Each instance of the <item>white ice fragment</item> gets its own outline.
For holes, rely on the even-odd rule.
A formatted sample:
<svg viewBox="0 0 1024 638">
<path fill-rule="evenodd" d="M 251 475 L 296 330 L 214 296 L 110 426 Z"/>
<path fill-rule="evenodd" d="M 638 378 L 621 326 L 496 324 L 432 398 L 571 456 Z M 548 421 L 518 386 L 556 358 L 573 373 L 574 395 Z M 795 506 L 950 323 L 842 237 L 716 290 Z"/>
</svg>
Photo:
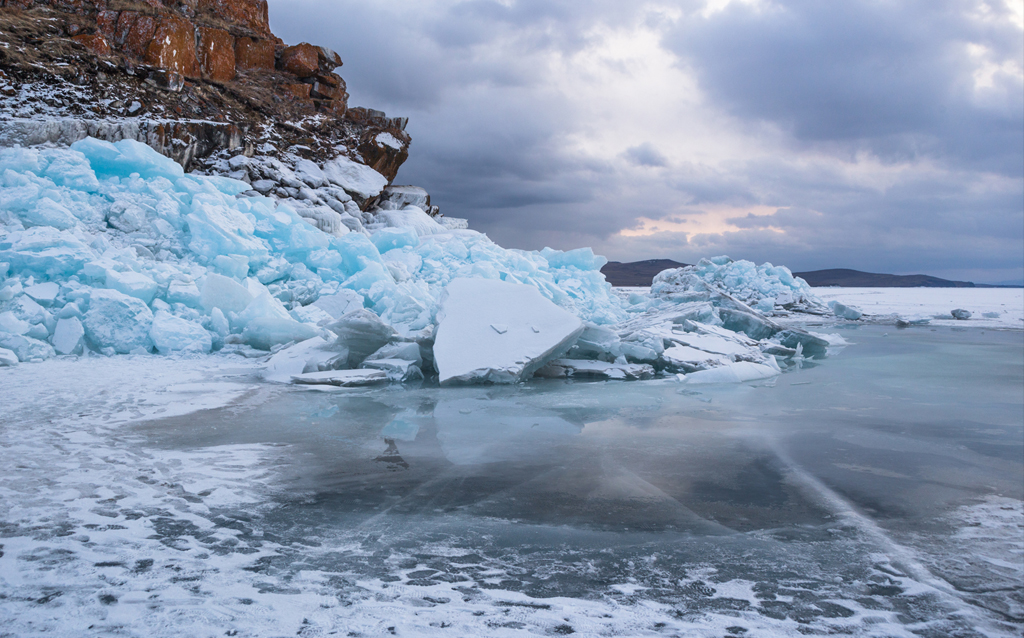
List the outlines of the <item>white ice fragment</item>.
<svg viewBox="0 0 1024 638">
<path fill-rule="evenodd" d="M 714 354 L 692 347 L 683 345 L 679 345 L 668 348 L 662 353 L 662 357 L 668 362 L 678 367 L 692 366 L 697 367 L 711 367 L 731 363 L 731 358 L 718 354 Z"/>
<path fill-rule="evenodd" d="M 19 361 L 14 352 L 5 348 L 0 348 L 0 367 L 12 367 L 18 365 Z"/>
<path fill-rule="evenodd" d="M 219 308 L 224 312 L 242 312 L 253 300 L 253 295 L 243 286 L 234 280 L 215 273 L 209 273 L 204 282 L 200 299 L 201 306 L 209 313 L 215 308 Z"/>
<path fill-rule="evenodd" d="M 388 381 L 388 377 L 386 373 L 380 370 L 358 369 L 360 370 L 335 370 L 320 372 L 312 372 L 292 376 L 291 381 L 296 384 L 313 385 L 327 385 L 343 387 L 355 387 L 382 384 Z"/>
<path fill-rule="evenodd" d="M 421 369 L 412 361 L 392 358 L 390 359 L 383 359 L 367 360 L 363 362 L 362 369 L 369 369 L 380 370 L 386 373 L 389 379 L 398 382 L 407 382 L 417 380 L 423 377 Z"/>
<path fill-rule="evenodd" d="M 59 284 L 52 282 L 44 282 L 24 288 L 24 293 L 31 297 L 41 305 L 47 307 L 51 305 L 59 293 L 60 288 Z"/>
<path fill-rule="evenodd" d="M 77 317 L 59 318 L 52 339 L 52 343 L 56 352 L 63 355 L 76 354 L 80 351 L 85 331 L 81 322 Z"/>
<path fill-rule="evenodd" d="M 686 374 L 684 379 L 687 384 L 739 383 L 769 378 L 781 374 L 778 370 L 767 365 L 741 361 L 709 369 Z"/>
<path fill-rule="evenodd" d="M 973 315 L 970 311 L 963 309 L 959 308 L 951 311 L 950 313 L 954 319 L 959 320 L 968 320 Z"/>
<path fill-rule="evenodd" d="M 293 376 L 301 375 L 308 369 L 319 371 L 319 366 L 338 354 L 328 348 L 328 342 L 320 336 L 316 336 L 281 350 L 269 359 L 263 371 L 263 378 L 268 381 L 279 383 L 290 383 Z"/>
<path fill-rule="evenodd" d="M 98 348 L 111 348 L 115 353 L 126 354 L 134 349 L 149 347 L 149 332 L 153 319 L 152 311 L 141 300 L 124 294 L 115 290 L 93 290 L 90 296 L 89 309 L 85 315 L 84 325 L 88 338 Z"/>
<path fill-rule="evenodd" d="M 358 367 L 365 359 L 397 337 L 395 330 L 371 311 L 361 308 L 346 314 L 336 321 L 325 327 L 339 336 L 333 346 L 340 352 L 347 353 L 347 367 L 352 368 Z"/>
<path fill-rule="evenodd" d="M 201 325 L 173 315 L 165 311 L 161 310 L 155 314 L 149 334 L 151 341 L 161 354 L 166 354 L 177 351 L 200 352 L 209 353 L 212 346 L 212 337 Z"/>
<path fill-rule="evenodd" d="M 449 231 L 419 208 L 413 206 L 409 206 L 400 210 L 385 210 L 378 213 L 378 218 L 385 222 L 388 227 L 395 228 L 413 228 L 420 237 L 448 232 Z"/>
<path fill-rule="evenodd" d="M 321 296 L 312 304 L 327 312 L 332 317 L 337 319 L 350 312 L 364 307 L 364 297 L 360 294 L 354 291 L 347 289 L 342 289 L 334 294 Z"/>
<path fill-rule="evenodd" d="M 513 383 L 527 378 L 537 369 L 569 348 L 583 330 L 583 324 L 579 318 L 557 306 L 545 298 L 533 286 L 504 282 L 499 280 L 458 278 L 448 283 L 438 316 L 439 323 L 433 350 L 441 384 L 494 382 L 499 383 Z M 507 326 L 506 332 L 498 333 L 491 324 Z"/>
<path fill-rule="evenodd" d="M 106 284 L 108 288 L 113 289 L 140 300 L 147 304 L 151 303 L 158 289 L 156 282 L 143 274 L 131 271 L 123 272 L 112 270 L 107 270 L 106 277 Z"/>
<path fill-rule="evenodd" d="M 736 341 L 718 335 L 690 333 L 674 333 L 671 339 L 679 343 L 710 353 L 734 356 L 750 355 L 755 348 L 742 345 Z"/>
<path fill-rule="evenodd" d="M 828 302 L 828 306 L 832 311 L 838 317 L 850 320 L 858 320 L 863 316 L 863 312 L 860 309 L 853 306 L 844 304 L 836 300 Z"/>
<path fill-rule="evenodd" d="M 505 334 L 508 330 L 507 325 L 503 324 L 490 324 L 490 326 L 496 333 L 501 334 Z M 531 327 L 532 331 L 533 329 L 532 325 Z"/>
<path fill-rule="evenodd" d="M 28 321 L 20 319 L 11 311 L 0 312 L 0 332 L 4 332 L 12 334 L 23 335 L 29 332 L 31 325 Z"/>
</svg>

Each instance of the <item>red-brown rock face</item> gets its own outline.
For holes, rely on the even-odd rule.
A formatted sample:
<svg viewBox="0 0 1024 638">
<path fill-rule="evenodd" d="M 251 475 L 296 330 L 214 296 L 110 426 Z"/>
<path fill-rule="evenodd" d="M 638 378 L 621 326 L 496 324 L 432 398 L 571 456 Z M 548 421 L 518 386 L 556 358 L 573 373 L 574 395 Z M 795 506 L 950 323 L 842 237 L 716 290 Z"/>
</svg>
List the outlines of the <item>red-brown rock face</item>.
<svg viewBox="0 0 1024 638">
<path fill-rule="evenodd" d="M 203 77 L 210 80 L 221 83 L 231 81 L 235 76 L 235 40 L 226 30 L 204 27 L 199 27 L 199 58 Z"/>
<path fill-rule="evenodd" d="M 168 17 L 158 22 L 152 39 L 147 46 L 144 58 L 144 63 L 191 78 L 201 77 L 200 68 L 196 54 L 195 27 L 189 22 L 183 19 L 172 17 Z"/>
<path fill-rule="evenodd" d="M 73 40 L 83 45 L 88 50 L 97 55 L 111 55 L 111 48 L 103 35 L 91 35 L 83 34 L 72 37 Z"/>
<path fill-rule="evenodd" d="M 270 30 L 269 24 L 268 5 L 266 0 L 198 0 L 197 9 L 202 10 L 207 10 L 226 21 L 241 25 L 261 36 L 270 38 L 274 37 Z"/>
<path fill-rule="evenodd" d="M 307 43 L 303 43 L 283 49 L 279 62 L 279 68 L 300 78 L 310 77 L 316 74 L 319 69 L 319 48 Z"/>
<path fill-rule="evenodd" d="M 240 72 L 252 70 L 265 71 L 273 71 L 275 67 L 275 47 L 272 41 L 242 36 L 235 39 L 235 58 L 236 70 Z"/>
</svg>

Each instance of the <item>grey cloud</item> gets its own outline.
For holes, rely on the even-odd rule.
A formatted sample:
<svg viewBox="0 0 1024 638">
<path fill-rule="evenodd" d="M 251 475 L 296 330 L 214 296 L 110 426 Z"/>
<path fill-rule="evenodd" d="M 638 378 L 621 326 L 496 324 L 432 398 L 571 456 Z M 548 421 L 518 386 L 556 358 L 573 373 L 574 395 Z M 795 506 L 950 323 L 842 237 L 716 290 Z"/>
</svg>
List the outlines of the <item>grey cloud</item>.
<svg viewBox="0 0 1024 638">
<path fill-rule="evenodd" d="M 333 47 L 341 53 L 352 103 L 410 117 L 411 154 L 397 181 L 425 186 L 447 215 L 463 217 L 503 245 L 522 248 L 594 246 L 616 260 L 670 257 L 684 262 L 719 253 L 807 269 L 839 266 L 878 271 L 1009 271 L 999 279 L 1018 279 L 1024 246 L 1021 169 L 1024 158 L 1024 93 L 1018 80 L 997 75 L 992 93 L 1003 101 L 973 95 L 965 43 L 978 42 L 990 47 L 996 60 L 1020 55 L 1022 32 L 1009 24 L 982 24 L 966 16 L 975 4 L 959 0 L 819 3 L 812 0 L 784 0 L 759 13 L 737 3 L 705 20 L 696 13 L 698 2 L 679 1 L 684 16 L 662 41 L 698 77 L 707 110 L 729 113 L 739 133 L 777 145 L 776 152 L 754 161 L 741 157 L 711 165 L 675 158 L 670 164 L 653 143 L 638 144 L 610 161 L 594 160 L 571 150 L 571 136 L 586 134 L 586 126 L 547 69 L 550 59 L 571 55 L 587 44 L 596 26 L 636 23 L 640 9 L 631 3 L 521 0 L 509 4 L 478 0 L 449 4 L 307 0 L 270 0 L 274 31 L 288 42 L 304 40 Z M 737 216 L 735 232 L 689 238 L 679 232 L 625 238 L 616 232 L 635 227 L 637 218 L 686 219 L 713 205 L 783 207 L 769 218 Z M 862 152 L 909 169 L 884 187 L 861 183 L 837 164 L 854 163 Z"/>
<path fill-rule="evenodd" d="M 979 22 L 969 17 L 977 4 L 959 0 L 914 0 L 906 2 L 819 2 L 815 0 L 787 0 L 760 11 L 737 2 L 706 20 L 694 17 L 683 21 L 664 41 L 698 72 L 702 87 L 741 118 L 772 121 L 792 132 L 796 139 L 809 143 L 843 143 L 850 153 L 865 148 L 893 162 L 924 156 L 937 156 L 983 170 L 998 170 L 1006 174 L 1019 174 L 1024 148 L 1024 93 L 1019 78 L 997 77 L 996 83 L 1008 102 L 978 104 L 971 94 L 973 68 L 964 48 L 969 41 L 990 47 L 998 61 L 1020 58 L 1022 32 L 1006 20 L 1001 24 Z M 1009 9 L 998 1 L 986 3 L 993 15 L 1005 14 Z"/>
<path fill-rule="evenodd" d="M 639 166 L 658 167 L 664 167 L 668 165 L 668 161 L 649 141 L 644 143 L 627 149 L 624 154 L 625 158 L 632 163 Z"/>
</svg>

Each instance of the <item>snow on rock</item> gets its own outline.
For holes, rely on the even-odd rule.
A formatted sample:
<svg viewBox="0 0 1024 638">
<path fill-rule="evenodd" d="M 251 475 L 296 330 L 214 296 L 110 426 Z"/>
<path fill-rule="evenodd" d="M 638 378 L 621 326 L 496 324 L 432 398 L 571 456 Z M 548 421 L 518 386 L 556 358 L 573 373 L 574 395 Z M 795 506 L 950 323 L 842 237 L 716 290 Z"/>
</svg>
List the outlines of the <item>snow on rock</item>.
<svg viewBox="0 0 1024 638">
<path fill-rule="evenodd" d="M 584 329 L 582 320 L 552 303 L 530 286 L 493 280 L 460 278 L 449 282 L 439 315 L 439 322 L 433 350 L 441 384 L 476 383 L 512 383 L 528 378 L 536 370 L 568 349 Z"/>
<path fill-rule="evenodd" d="M 387 178 L 366 165 L 357 163 L 343 156 L 339 156 L 326 164 L 323 169 L 323 173 L 330 182 L 349 192 L 357 195 L 363 199 L 367 199 L 377 196 L 387 184 Z"/>
</svg>

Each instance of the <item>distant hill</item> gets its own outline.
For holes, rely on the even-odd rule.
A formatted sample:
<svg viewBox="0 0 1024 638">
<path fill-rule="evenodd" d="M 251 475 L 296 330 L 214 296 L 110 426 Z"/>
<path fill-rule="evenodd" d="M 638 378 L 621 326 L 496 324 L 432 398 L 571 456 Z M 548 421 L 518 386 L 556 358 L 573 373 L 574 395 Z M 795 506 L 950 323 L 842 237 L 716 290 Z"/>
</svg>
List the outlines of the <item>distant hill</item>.
<svg viewBox="0 0 1024 638">
<path fill-rule="evenodd" d="M 624 263 L 612 261 L 607 263 L 601 270 L 608 282 L 615 286 L 650 286 L 655 275 L 666 269 L 678 268 L 689 265 L 667 259 L 652 259 L 641 261 Z"/>
<path fill-rule="evenodd" d="M 980 287 L 972 282 L 954 281 L 921 274 L 911 275 L 902 275 L 884 274 L 863 272 L 850 269 L 827 269 L 814 271 L 793 273 L 808 282 L 812 287 L 827 286 L 852 287 L 926 287 L 967 288 Z"/>
</svg>

